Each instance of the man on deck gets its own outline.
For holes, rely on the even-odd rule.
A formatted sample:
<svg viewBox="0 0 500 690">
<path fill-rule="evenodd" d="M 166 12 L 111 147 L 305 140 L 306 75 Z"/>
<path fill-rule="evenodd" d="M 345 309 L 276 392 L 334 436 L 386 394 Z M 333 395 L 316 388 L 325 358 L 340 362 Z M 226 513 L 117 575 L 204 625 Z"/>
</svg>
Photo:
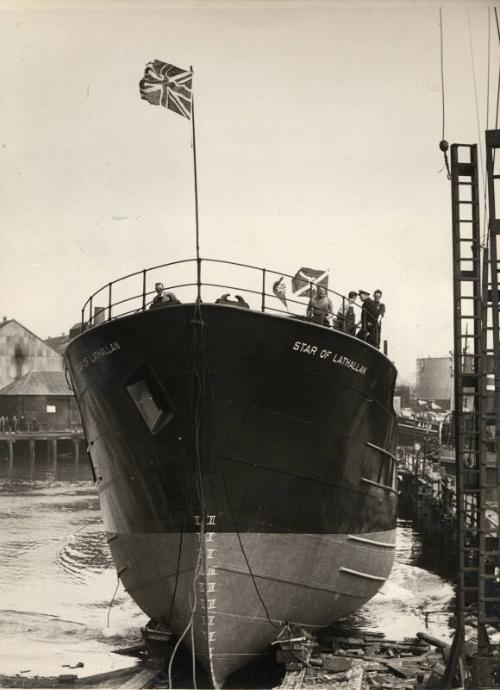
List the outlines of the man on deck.
<svg viewBox="0 0 500 690">
<path fill-rule="evenodd" d="M 337 327 L 350 335 L 356 335 L 356 319 L 353 304 L 355 304 L 357 293 L 354 291 L 350 291 L 348 295 L 348 301 L 343 300 L 342 306 L 339 309 L 337 315 Z"/>
<path fill-rule="evenodd" d="M 317 291 L 312 294 L 310 300 L 307 311 L 307 316 L 314 322 L 326 326 L 330 326 L 330 318 L 333 313 L 333 306 L 331 301 L 326 292 L 325 288 L 321 287 L 318 287 Z"/>
<path fill-rule="evenodd" d="M 374 291 L 374 301 L 375 307 L 377 311 L 377 348 L 380 348 L 381 328 L 381 323 L 386 311 L 385 304 L 381 302 L 382 292 L 380 289 Z"/>
<path fill-rule="evenodd" d="M 151 303 L 148 309 L 154 309 L 172 304 L 180 304 L 174 293 L 170 292 L 165 292 L 165 288 L 161 282 L 155 283 L 155 289 L 157 293 Z"/>
<path fill-rule="evenodd" d="M 361 327 L 357 335 L 360 339 L 364 340 L 375 347 L 377 347 L 378 337 L 378 312 L 374 300 L 369 297 L 370 293 L 364 290 L 360 290 L 358 291 L 362 304 Z"/>
</svg>

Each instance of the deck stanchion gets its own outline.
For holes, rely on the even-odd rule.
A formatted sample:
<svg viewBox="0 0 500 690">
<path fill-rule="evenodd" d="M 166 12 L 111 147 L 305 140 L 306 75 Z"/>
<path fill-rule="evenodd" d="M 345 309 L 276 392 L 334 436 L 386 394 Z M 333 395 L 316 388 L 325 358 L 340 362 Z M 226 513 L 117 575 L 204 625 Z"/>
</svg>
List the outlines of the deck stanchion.
<svg viewBox="0 0 500 690">
<path fill-rule="evenodd" d="M 264 267 L 262 270 L 262 298 L 261 311 L 265 313 L 265 304 L 266 284 L 266 270 Z"/>
<path fill-rule="evenodd" d="M 92 326 L 93 324 L 93 297 L 91 297 L 89 301 L 89 326 Z"/>
<path fill-rule="evenodd" d="M 144 311 L 146 308 L 146 291 L 147 293 L 146 286 L 146 273 L 147 273 L 146 269 L 143 269 L 142 274 L 142 310 Z"/>
<path fill-rule="evenodd" d="M 111 320 L 112 298 L 112 285 L 111 281 L 108 285 L 108 320 Z"/>
<path fill-rule="evenodd" d="M 202 261 L 200 257 L 197 257 L 196 262 L 197 260 L 197 302 L 200 303 L 201 301 L 201 261 Z"/>
</svg>

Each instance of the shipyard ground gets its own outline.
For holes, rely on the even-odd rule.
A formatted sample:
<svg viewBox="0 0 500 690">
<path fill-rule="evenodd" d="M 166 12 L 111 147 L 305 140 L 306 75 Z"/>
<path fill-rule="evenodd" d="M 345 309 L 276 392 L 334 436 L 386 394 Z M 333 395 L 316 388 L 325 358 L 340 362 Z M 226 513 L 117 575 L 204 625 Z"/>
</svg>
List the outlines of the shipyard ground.
<svg viewBox="0 0 500 690">
<path fill-rule="evenodd" d="M 350 636 L 328 632 L 315 639 L 309 638 L 273 649 L 259 660 L 230 677 L 225 685 L 228 690 L 239 688 L 283 689 L 290 688 L 305 690 L 325 688 L 332 690 L 374 690 L 378 689 L 413 690 L 441 687 L 449 645 L 423 633 L 400 641 L 388 640 L 380 634 L 368 633 L 364 635 Z M 167 664 L 162 660 L 145 658 L 123 669 L 89 677 L 75 672 L 53 677 L 0 676 L 0 688 L 168 688 Z M 202 671 L 198 669 L 196 687 L 193 683 L 189 653 L 183 652 L 178 660 L 173 677 L 173 688 L 210 687 Z"/>
</svg>

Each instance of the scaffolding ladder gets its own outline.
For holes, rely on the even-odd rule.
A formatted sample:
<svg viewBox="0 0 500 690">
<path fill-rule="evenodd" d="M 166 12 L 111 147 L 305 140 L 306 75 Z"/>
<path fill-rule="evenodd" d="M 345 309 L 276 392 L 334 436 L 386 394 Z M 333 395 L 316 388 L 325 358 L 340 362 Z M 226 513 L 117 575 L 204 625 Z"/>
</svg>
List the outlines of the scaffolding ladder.
<svg viewBox="0 0 500 690">
<path fill-rule="evenodd" d="M 477 162 L 477 146 L 452 146 L 452 181 L 454 276 L 455 411 L 459 572 L 457 595 L 457 628 L 446 676 L 446 687 L 451 687 L 463 658 L 464 626 L 468 614 L 477 621 L 477 651 L 472 660 L 470 686 L 476 688 L 500 687 L 500 657 L 498 645 L 490 645 L 487 626 L 500 629 L 500 533 L 498 527 L 500 496 L 500 323 L 499 286 L 500 221 L 496 215 L 496 190 L 500 176 L 495 170 L 495 157 L 500 145 L 500 130 L 486 131 L 486 161 L 489 214 L 488 246 L 483 249 L 482 280 L 479 276 L 480 244 Z M 473 331 L 473 347 L 469 354 L 465 329 Z M 467 160 L 462 162 L 458 156 L 464 149 Z M 467 300 L 474 306 L 467 309 Z M 463 245 L 471 247 L 464 252 Z"/>
<path fill-rule="evenodd" d="M 445 678 L 445 688 L 455 687 L 455 678 L 460 682 L 463 678 L 463 660 L 465 619 L 469 615 L 477 615 L 484 595 L 484 585 L 481 577 L 483 556 L 481 550 L 482 484 L 481 403 L 484 390 L 482 373 L 483 347 L 481 283 L 481 256 L 477 146 L 453 144 L 451 148 L 451 168 L 454 322 L 454 427 L 455 431 L 458 570 L 456 601 L 456 630 Z M 481 646 L 485 643 L 481 633 Z"/>
</svg>

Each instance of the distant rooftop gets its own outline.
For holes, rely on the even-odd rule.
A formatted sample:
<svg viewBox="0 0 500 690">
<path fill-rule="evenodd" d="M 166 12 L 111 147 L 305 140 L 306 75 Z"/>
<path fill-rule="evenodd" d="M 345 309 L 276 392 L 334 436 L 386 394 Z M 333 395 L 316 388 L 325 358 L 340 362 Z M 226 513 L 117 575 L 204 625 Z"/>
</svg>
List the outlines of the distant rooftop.
<svg viewBox="0 0 500 690">
<path fill-rule="evenodd" d="M 64 355 L 65 350 L 69 342 L 70 338 L 68 334 L 64 334 L 60 336 L 52 337 L 47 338 L 44 342 L 50 347 L 61 355 Z"/>
<path fill-rule="evenodd" d="M 67 396 L 72 395 L 64 374 L 62 371 L 32 371 L 15 380 L 0 390 L 0 396 L 7 395 L 38 395 Z"/>
</svg>

